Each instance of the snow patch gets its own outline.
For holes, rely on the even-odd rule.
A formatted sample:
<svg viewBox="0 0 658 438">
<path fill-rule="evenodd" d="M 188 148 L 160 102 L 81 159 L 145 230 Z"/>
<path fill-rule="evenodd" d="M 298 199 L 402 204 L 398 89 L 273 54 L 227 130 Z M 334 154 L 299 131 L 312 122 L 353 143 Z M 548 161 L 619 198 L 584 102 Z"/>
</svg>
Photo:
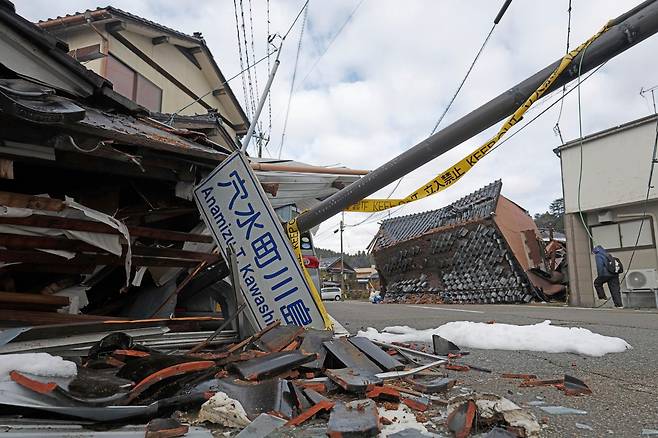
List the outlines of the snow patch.
<svg viewBox="0 0 658 438">
<path fill-rule="evenodd" d="M 406 326 L 396 326 L 388 327 L 380 332 L 370 327 L 365 331 L 359 331 L 358 335 L 374 340 L 387 343 L 398 342 L 432 342 L 432 335 L 437 334 L 463 348 L 538 351 L 552 353 L 575 353 L 598 357 L 611 353 L 622 352 L 633 347 L 621 338 L 600 335 L 584 328 L 552 326 L 550 319 L 541 323 L 530 325 L 492 324 L 463 321 L 450 322 L 434 329 L 419 330 Z"/>
<path fill-rule="evenodd" d="M 409 428 L 417 430 L 421 434 L 428 434 L 429 432 L 423 424 L 417 421 L 415 414 L 406 405 L 400 404 L 396 410 L 388 410 L 382 407 L 378 408 L 380 417 L 384 417 L 391 420 L 392 424 L 383 426 L 380 433 L 379 437 L 383 438 Z"/>
<path fill-rule="evenodd" d="M 10 354 L 0 355 L 0 381 L 10 381 L 9 373 L 13 370 L 38 376 L 51 377 L 75 377 L 77 374 L 77 368 L 74 362 L 68 361 L 59 356 L 53 356 L 47 353 L 26 353 L 22 354 Z"/>
</svg>

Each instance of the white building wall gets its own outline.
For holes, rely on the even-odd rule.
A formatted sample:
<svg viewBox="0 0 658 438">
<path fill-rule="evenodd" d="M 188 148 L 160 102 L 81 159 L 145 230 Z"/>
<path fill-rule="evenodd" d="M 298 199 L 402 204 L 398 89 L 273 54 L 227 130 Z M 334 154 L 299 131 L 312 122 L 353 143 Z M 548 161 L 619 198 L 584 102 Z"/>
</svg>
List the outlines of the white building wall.
<svg viewBox="0 0 658 438">
<path fill-rule="evenodd" d="M 561 150 L 561 160 L 566 213 L 584 211 L 603 210 L 613 206 L 626 205 L 645 200 L 656 131 L 656 120 L 649 120 L 639 125 L 622 131 L 585 140 L 582 145 L 582 176 L 581 172 L 581 146 L 577 144 L 571 145 Z M 658 193 L 654 187 L 650 192 L 650 199 L 658 199 Z M 652 186 L 658 184 L 658 172 L 655 172 L 652 179 Z M 580 193 L 580 209 L 578 204 L 579 178 L 581 178 Z"/>
</svg>

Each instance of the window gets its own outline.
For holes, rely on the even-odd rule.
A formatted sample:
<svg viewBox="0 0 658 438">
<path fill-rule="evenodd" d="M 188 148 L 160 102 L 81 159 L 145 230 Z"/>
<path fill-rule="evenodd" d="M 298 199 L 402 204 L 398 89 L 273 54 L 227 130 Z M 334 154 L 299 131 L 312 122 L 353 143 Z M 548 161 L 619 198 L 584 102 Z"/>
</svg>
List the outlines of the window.
<svg viewBox="0 0 658 438">
<path fill-rule="evenodd" d="M 120 94 L 132 100 L 150 110 L 158 112 L 161 110 L 162 90 L 143 76 L 110 54 L 107 59 L 106 78 L 112 82 L 114 90 Z"/>
<path fill-rule="evenodd" d="M 654 246 L 654 240 L 651 220 L 647 219 L 635 220 L 611 224 L 600 225 L 591 227 L 592 235 L 595 244 L 600 245 L 607 249 L 615 249 Z"/>
</svg>

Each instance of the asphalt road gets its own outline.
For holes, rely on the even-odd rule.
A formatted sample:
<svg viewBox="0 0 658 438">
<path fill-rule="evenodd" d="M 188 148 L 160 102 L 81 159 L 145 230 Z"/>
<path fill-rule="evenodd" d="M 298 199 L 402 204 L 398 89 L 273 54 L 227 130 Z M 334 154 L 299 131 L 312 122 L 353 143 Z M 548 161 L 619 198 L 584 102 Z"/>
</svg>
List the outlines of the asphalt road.
<svg viewBox="0 0 658 438">
<path fill-rule="evenodd" d="M 382 328 L 395 325 L 406 325 L 421 329 L 434 328 L 451 321 L 468 321 L 483 322 L 493 320 L 501 323 L 532 324 L 549 319 L 555 325 L 586 328 L 603 335 L 622 337 L 634 348 L 622 353 L 608 354 L 600 358 L 563 353 L 558 354 L 523 351 L 479 350 L 470 349 L 471 353 L 465 360 L 479 366 L 493 370 L 492 375 L 476 371 L 462 372 L 449 371 L 450 376 L 462 380 L 462 386 L 506 397 L 532 411 L 538 419 L 546 424 L 541 436 L 562 437 L 566 436 L 619 437 L 640 437 L 643 429 L 658 430 L 658 313 L 654 311 L 603 309 L 590 309 L 541 305 L 428 305 L 374 304 L 356 301 L 326 303 L 329 311 L 351 334 L 367 327 Z M 537 374 L 541 378 L 559 378 L 566 373 L 582 379 L 590 386 L 594 394 L 580 397 L 567 396 L 553 387 L 519 388 L 518 382 L 501 378 L 499 374 L 506 372 Z M 542 403 L 556 405 L 587 411 L 587 415 L 550 415 L 533 404 Z"/>
</svg>

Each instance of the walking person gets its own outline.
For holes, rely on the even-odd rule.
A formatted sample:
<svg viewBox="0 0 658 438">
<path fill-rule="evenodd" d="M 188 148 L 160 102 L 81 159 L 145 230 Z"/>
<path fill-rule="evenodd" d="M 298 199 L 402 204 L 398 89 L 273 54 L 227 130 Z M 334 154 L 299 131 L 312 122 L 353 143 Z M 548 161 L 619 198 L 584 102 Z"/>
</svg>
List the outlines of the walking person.
<svg viewBox="0 0 658 438">
<path fill-rule="evenodd" d="M 607 283 L 615 308 L 623 308 L 621 297 L 620 288 L 619 274 L 623 272 L 623 268 L 620 261 L 611 255 L 602 246 L 598 245 L 593 248 L 592 252 L 595 256 L 597 271 L 597 276 L 594 282 L 594 287 L 599 299 L 607 299 L 602 285 Z"/>
</svg>

